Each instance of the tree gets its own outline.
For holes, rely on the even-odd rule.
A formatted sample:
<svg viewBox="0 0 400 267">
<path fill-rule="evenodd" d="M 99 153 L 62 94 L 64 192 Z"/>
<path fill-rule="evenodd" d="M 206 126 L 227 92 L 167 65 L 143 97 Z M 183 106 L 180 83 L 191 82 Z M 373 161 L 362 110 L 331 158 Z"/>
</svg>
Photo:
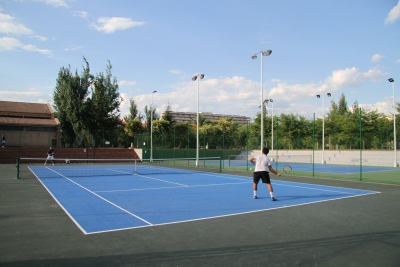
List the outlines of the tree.
<svg viewBox="0 0 400 267">
<path fill-rule="evenodd" d="M 147 105 L 144 108 L 145 117 L 146 125 L 146 129 L 149 133 L 151 130 L 151 112 L 153 115 L 152 121 L 157 120 L 159 119 L 159 115 L 156 111 L 155 112 L 156 108 L 153 108 L 153 113 L 150 106 L 150 108 L 148 108 Z"/>
<path fill-rule="evenodd" d="M 131 98 L 130 101 L 130 114 L 124 117 L 124 119 L 127 123 L 129 121 L 137 118 L 137 119 L 141 120 L 143 119 L 143 115 L 138 111 L 137 106 L 133 98 Z"/>
<path fill-rule="evenodd" d="M 117 79 L 112 76 L 112 67 L 109 60 L 106 69 L 106 74 L 100 73 L 95 76 L 90 73 L 89 63 L 83 58 L 85 65 L 80 76 L 77 71 L 73 76 L 69 68 L 61 68 L 58 75 L 56 87 L 53 94 L 55 110 L 59 113 L 62 120 L 61 128 L 66 139 L 75 141 L 76 137 L 81 137 L 81 141 L 87 146 L 92 144 L 92 140 L 100 140 L 104 137 L 110 138 L 116 135 L 114 131 L 105 132 L 106 129 L 115 129 L 122 126 L 119 117 L 119 106 L 122 100 L 119 96 Z"/>
<path fill-rule="evenodd" d="M 62 135 L 64 139 L 70 142 L 70 145 L 75 142 L 77 137 L 81 134 L 82 130 L 85 126 L 85 116 L 87 108 L 85 101 L 88 94 L 88 88 L 92 81 L 92 76 L 90 72 L 89 64 L 84 57 L 85 65 L 80 77 L 76 70 L 75 75 L 71 74 L 70 66 L 67 68 L 63 67 L 60 69 L 56 83 L 56 87 L 53 93 L 54 105 L 55 110 L 59 113 Z"/>
</svg>

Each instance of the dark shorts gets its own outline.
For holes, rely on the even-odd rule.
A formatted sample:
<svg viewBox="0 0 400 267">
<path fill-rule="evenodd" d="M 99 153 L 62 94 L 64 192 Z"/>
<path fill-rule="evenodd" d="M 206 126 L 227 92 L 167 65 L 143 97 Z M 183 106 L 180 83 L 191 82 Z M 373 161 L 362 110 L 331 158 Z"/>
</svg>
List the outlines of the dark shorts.
<svg viewBox="0 0 400 267">
<path fill-rule="evenodd" d="M 262 171 L 258 172 L 254 172 L 253 175 L 253 182 L 256 184 L 258 184 L 261 178 L 262 182 L 263 183 L 270 184 L 270 180 L 269 173 L 266 171 Z"/>
</svg>

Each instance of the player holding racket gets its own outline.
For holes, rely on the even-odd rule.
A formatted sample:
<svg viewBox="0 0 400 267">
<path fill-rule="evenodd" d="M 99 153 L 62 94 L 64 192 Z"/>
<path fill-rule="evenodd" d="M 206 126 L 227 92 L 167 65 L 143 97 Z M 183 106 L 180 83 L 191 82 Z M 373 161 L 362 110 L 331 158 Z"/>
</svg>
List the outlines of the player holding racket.
<svg viewBox="0 0 400 267">
<path fill-rule="evenodd" d="M 54 165 L 54 151 L 52 147 L 50 146 L 49 150 L 47 152 L 47 157 L 44 164 L 45 166 L 47 162 L 47 160 L 49 160 L 53 163 L 51 164 Z"/>
<path fill-rule="evenodd" d="M 267 187 L 270 194 L 271 198 L 272 201 L 276 201 L 276 200 L 273 194 L 273 189 L 271 184 L 268 170 L 278 176 L 282 175 L 278 173 L 272 168 L 270 159 L 267 156 L 269 152 L 269 148 L 263 148 L 262 151 L 262 155 L 257 156 L 253 157 L 250 157 L 249 160 L 252 164 L 255 164 L 255 169 L 253 175 L 253 186 L 254 194 L 253 198 L 257 200 L 257 186 L 261 178 L 263 184 L 264 183 L 265 183 Z"/>
</svg>

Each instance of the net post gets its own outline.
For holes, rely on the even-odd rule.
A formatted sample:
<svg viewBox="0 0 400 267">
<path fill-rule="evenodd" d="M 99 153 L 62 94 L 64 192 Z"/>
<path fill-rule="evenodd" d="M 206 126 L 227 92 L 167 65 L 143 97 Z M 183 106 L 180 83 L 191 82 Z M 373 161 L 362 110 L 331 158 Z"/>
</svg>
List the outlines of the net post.
<svg viewBox="0 0 400 267">
<path fill-rule="evenodd" d="M 134 160 L 134 175 L 138 174 L 137 173 L 137 160 Z"/>
<path fill-rule="evenodd" d="M 20 170 L 20 157 L 17 157 L 16 160 L 17 175 L 16 179 L 19 179 L 20 177 L 20 172 L 19 174 Z"/>
<path fill-rule="evenodd" d="M 220 172 L 222 172 L 222 157 L 220 157 Z"/>
</svg>

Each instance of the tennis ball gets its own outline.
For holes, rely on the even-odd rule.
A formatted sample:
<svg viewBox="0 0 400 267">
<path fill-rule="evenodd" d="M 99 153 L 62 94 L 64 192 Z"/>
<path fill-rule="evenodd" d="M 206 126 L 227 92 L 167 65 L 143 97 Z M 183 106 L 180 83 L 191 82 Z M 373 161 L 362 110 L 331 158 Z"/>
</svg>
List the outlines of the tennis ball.
<svg viewBox="0 0 400 267">
<path fill-rule="evenodd" d="M 254 169 L 250 168 L 249 168 L 250 171 Z"/>
</svg>

